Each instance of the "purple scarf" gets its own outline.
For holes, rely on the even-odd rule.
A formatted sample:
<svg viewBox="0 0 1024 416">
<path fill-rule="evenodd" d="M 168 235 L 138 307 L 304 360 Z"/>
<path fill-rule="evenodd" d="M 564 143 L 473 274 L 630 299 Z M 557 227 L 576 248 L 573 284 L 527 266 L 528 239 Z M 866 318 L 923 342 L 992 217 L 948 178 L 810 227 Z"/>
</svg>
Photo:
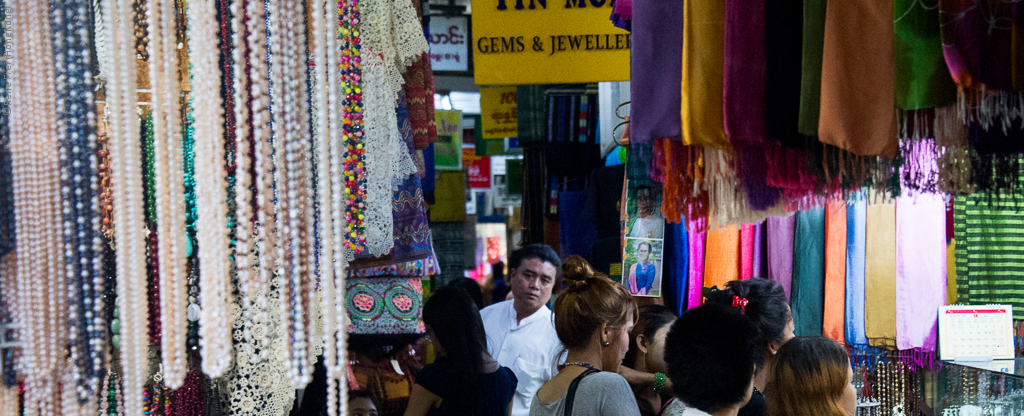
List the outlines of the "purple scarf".
<svg viewBox="0 0 1024 416">
<path fill-rule="evenodd" d="M 663 138 L 681 140 L 681 90 L 683 23 L 684 2 L 679 0 L 662 0 L 658 1 L 640 1 L 633 4 L 631 64 L 631 86 L 630 135 L 631 143 L 650 144 L 654 139 Z"/>
<path fill-rule="evenodd" d="M 768 274 L 768 279 L 778 283 L 783 286 L 787 299 L 790 298 L 793 274 L 793 258 L 795 223 L 795 216 L 791 215 L 784 217 L 769 217 L 767 226 L 768 234 L 768 261 L 769 265 Z"/>
</svg>

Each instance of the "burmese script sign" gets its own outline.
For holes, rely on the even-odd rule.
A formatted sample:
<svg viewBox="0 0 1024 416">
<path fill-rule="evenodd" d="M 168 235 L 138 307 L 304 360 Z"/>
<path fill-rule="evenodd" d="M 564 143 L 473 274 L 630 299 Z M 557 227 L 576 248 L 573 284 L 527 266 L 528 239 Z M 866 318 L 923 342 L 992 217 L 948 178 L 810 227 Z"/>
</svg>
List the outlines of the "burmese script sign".
<svg viewBox="0 0 1024 416">
<path fill-rule="evenodd" d="M 611 0 L 472 0 L 472 12 L 475 83 L 479 85 L 501 85 L 579 83 L 629 80 L 631 38 L 629 32 L 613 26 L 609 18 L 612 11 Z"/>
</svg>

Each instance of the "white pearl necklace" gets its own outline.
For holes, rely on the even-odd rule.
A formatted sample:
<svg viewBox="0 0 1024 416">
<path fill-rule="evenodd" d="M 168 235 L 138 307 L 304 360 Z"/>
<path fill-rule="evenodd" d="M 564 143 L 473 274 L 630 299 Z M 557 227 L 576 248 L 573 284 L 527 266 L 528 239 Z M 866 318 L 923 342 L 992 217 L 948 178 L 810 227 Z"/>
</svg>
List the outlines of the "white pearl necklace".
<svg viewBox="0 0 1024 416">
<path fill-rule="evenodd" d="M 58 149 L 57 145 L 52 46 L 49 42 L 50 26 L 47 16 L 48 4 L 24 0 L 12 2 L 14 24 L 13 43 L 8 48 L 19 52 L 17 61 L 12 63 L 11 101 L 11 146 L 13 163 L 17 236 L 17 276 L 19 293 L 22 298 L 19 315 L 26 322 L 22 339 L 26 339 L 25 360 L 27 392 L 25 401 L 26 413 L 52 415 L 58 412 L 58 385 L 61 373 L 59 365 L 64 363 L 64 345 L 69 330 L 67 326 L 66 289 L 64 284 L 63 253 L 60 249 L 61 205 L 59 195 Z"/>
<path fill-rule="evenodd" d="M 232 360 L 232 328 L 234 316 L 228 310 L 231 300 L 226 197 L 224 162 L 223 108 L 220 93 L 221 71 L 219 67 L 218 26 L 214 18 L 216 10 L 213 0 L 197 0 L 188 6 L 190 62 L 193 68 L 193 79 L 195 150 L 196 205 L 198 209 L 197 231 L 200 265 L 200 293 L 202 307 L 200 317 L 200 346 L 203 359 L 202 366 L 204 373 L 214 378 L 222 376 L 229 368 Z"/>
<path fill-rule="evenodd" d="M 306 56 L 300 52 L 306 48 L 305 28 L 297 22 L 305 22 L 302 4 L 295 0 L 271 0 L 269 4 L 270 14 L 272 95 L 274 106 L 273 116 L 275 133 L 275 165 L 277 176 L 277 190 L 280 212 L 277 218 L 279 271 L 282 302 L 281 311 L 287 337 L 291 342 L 290 348 L 285 349 L 286 367 L 293 386 L 300 388 L 308 384 L 312 377 L 311 353 L 315 346 L 311 342 L 314 319 L 310 297 L 310 274 L 313 262 L 313 254 L 309 242 L 313 237 L 312 206 L 308 189 L 311 184 L 309 160 L 308 109 L 306 102 Z"/>
<path fill-rule="evenodd" d="M 104 16 L 109 57 L 107 61 L 112 65 L 112 73 L 107 74 L 107 105 L 109 109 L 109 141 L 116 249 L 117 290 L 121 308 L 121 361 L 123 369 L 123 390 L 128 399 L 123 404 L 128 414 L 142 414 L 144 385 L 148 367 L 148 307 L 146 291 L 146 229 L 144 221 L 143 187 L 141 163 L 140 126 L 137 116 L 137 93 L 135 47 L 127 41 L 128 35 L 133 33 L 132 5 L 126 0 L 104 1 Z"/>
<path fill-rule="evenodd" d="M 243 336 L 247 341 L 251 339 L 253 322 L 252 305 L 255 293 L 251 278 L 259 271 L 253 268 L 251 242 L 254 231 L 252 221 L 253 214 L 251 205 L 252 195 L 250 188 L 252 181 L 250 174 L 251 162 L 249 155 L 251 138 L 248 123 L 250 109 L 248 105 L 250 93 L 246 88 L 246 83 L 250 75 L 247 71 L 247 44 L 244 36 L 245 26 L 245 12 L 239 2 L 231 2 L 232 21 L 232 79 L 235 125 L 235 201 L 236 205 L 235 220 L 235 254 L 237 279 L 241 298 L 243 326 Z M 244 358 L 253 356 L 252 344 L 246 342 L 241 344 L 245 350 Z M 240 361 L 239 365 L 248 365 Z"/>
<path fill-rule="evenodd" d="M 318 191 L 320 246 L 321 309 L 324 316 L 325 364 L 327 371 L 328 416 L 337 416 L 338 348 L 335 340 L 337 335 L 336 295 L 339 289 L 336 285 L 336 258 L 340 260 L 345 258 L 334 251 L 344 247 L 334 234 L 334 229 L 343 230 L 344 226 L 334 221 L 341 221 L 341 160 L 339 126 L 338 86 L 339 82 L 337 28 L 336 8 L 330 7 L 334 3 L 324 0 L 317 0 L 312 3 L 313 13 L 315 79 L 323 85 L 316 88 L 315 103 L 317 112 L 316 139 L 319 175 Z"/>
<path fill-rule="evenodd" d="M 270 289 L 270 283 L 277 267 L 277 234 L 275 223 L 274 191 L 271 187 L 274 180 L 273 173 L 272 148 L 270 144 L 271 134 L 269 123 L 269 83 L 267 79 L 265 10 L 262 2 L 250 1 L 246 6 L 247 24 L 249 32 L 248 42 L 250 46 L 249 57 L 251 68 L 251 112 L 253 120 L 253 135 L 256 170 L 257 232 L 262 241 L 259 247 L 259 269 L 250 279 L 257 309 L 254 321 L 265 325 L 270 321 L 267 311 L 269 303 L 267 299 Z M 258 361 L 268 359 L 270 352 L 270 333 L 265 329 L 256 341 L 260 351 Z"/>
<path fill-rule="evenodd" d="M 178 92 L 178 54 L 175 27 L 175 6 L 173 0 L 153 0 L 148 8 L 149 58 L 149 69 L 152 86 L 155 188 L 158 222 L 157 226 L 160 279 L 161 348 L 164 380 L 168 387 L 175 389 L 182 385 L 188 370 L 186 350 L 187 318 L 187 236 L 185 230 L 185 215 L 184 174 L 182 165 L 181 126 Z"/>
</svg>

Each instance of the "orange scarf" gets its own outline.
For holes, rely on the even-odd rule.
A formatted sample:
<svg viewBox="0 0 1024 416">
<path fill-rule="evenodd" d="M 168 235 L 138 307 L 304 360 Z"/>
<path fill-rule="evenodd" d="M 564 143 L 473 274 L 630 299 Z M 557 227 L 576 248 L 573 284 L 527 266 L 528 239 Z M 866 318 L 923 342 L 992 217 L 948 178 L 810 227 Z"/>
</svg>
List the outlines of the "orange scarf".
<svg viewBox="0 0 1024 416">
<path fill-rule="evenodd" d="M 722 289 L 728 281 L 740 279 L 740 230 L 735 225 L 708 231 L 706 238 L 704 277 L 704 287 L 717 286 Z"/>
<path fill-rule="evenodd" d="M 845 344 L 845 313 L 846 279 L 847 220 L 846 201 L 838 200 L 828 204 L 826 211 L 825 260 L 825 282 L 823 328 L 823 335 L 840 343 Z"/>
</svg>

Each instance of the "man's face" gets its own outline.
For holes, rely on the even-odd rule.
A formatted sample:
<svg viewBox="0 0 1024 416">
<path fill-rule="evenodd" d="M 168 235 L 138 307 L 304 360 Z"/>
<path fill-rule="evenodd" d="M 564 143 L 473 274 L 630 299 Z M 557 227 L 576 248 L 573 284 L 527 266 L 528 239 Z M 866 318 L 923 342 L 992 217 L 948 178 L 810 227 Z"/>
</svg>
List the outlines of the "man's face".
<svg viewBox="0 0 1024 416">
<path fill-rule="evenodd" d="M 537 309 L 549 302 L 557 274 L 557 270 L 554 265 L 537 258 L 530 258 L 522 261 L 519 267 L 512 270 L 510 282 L 511 288 L 515 301 L 529 310 Z"/>
</svg>

